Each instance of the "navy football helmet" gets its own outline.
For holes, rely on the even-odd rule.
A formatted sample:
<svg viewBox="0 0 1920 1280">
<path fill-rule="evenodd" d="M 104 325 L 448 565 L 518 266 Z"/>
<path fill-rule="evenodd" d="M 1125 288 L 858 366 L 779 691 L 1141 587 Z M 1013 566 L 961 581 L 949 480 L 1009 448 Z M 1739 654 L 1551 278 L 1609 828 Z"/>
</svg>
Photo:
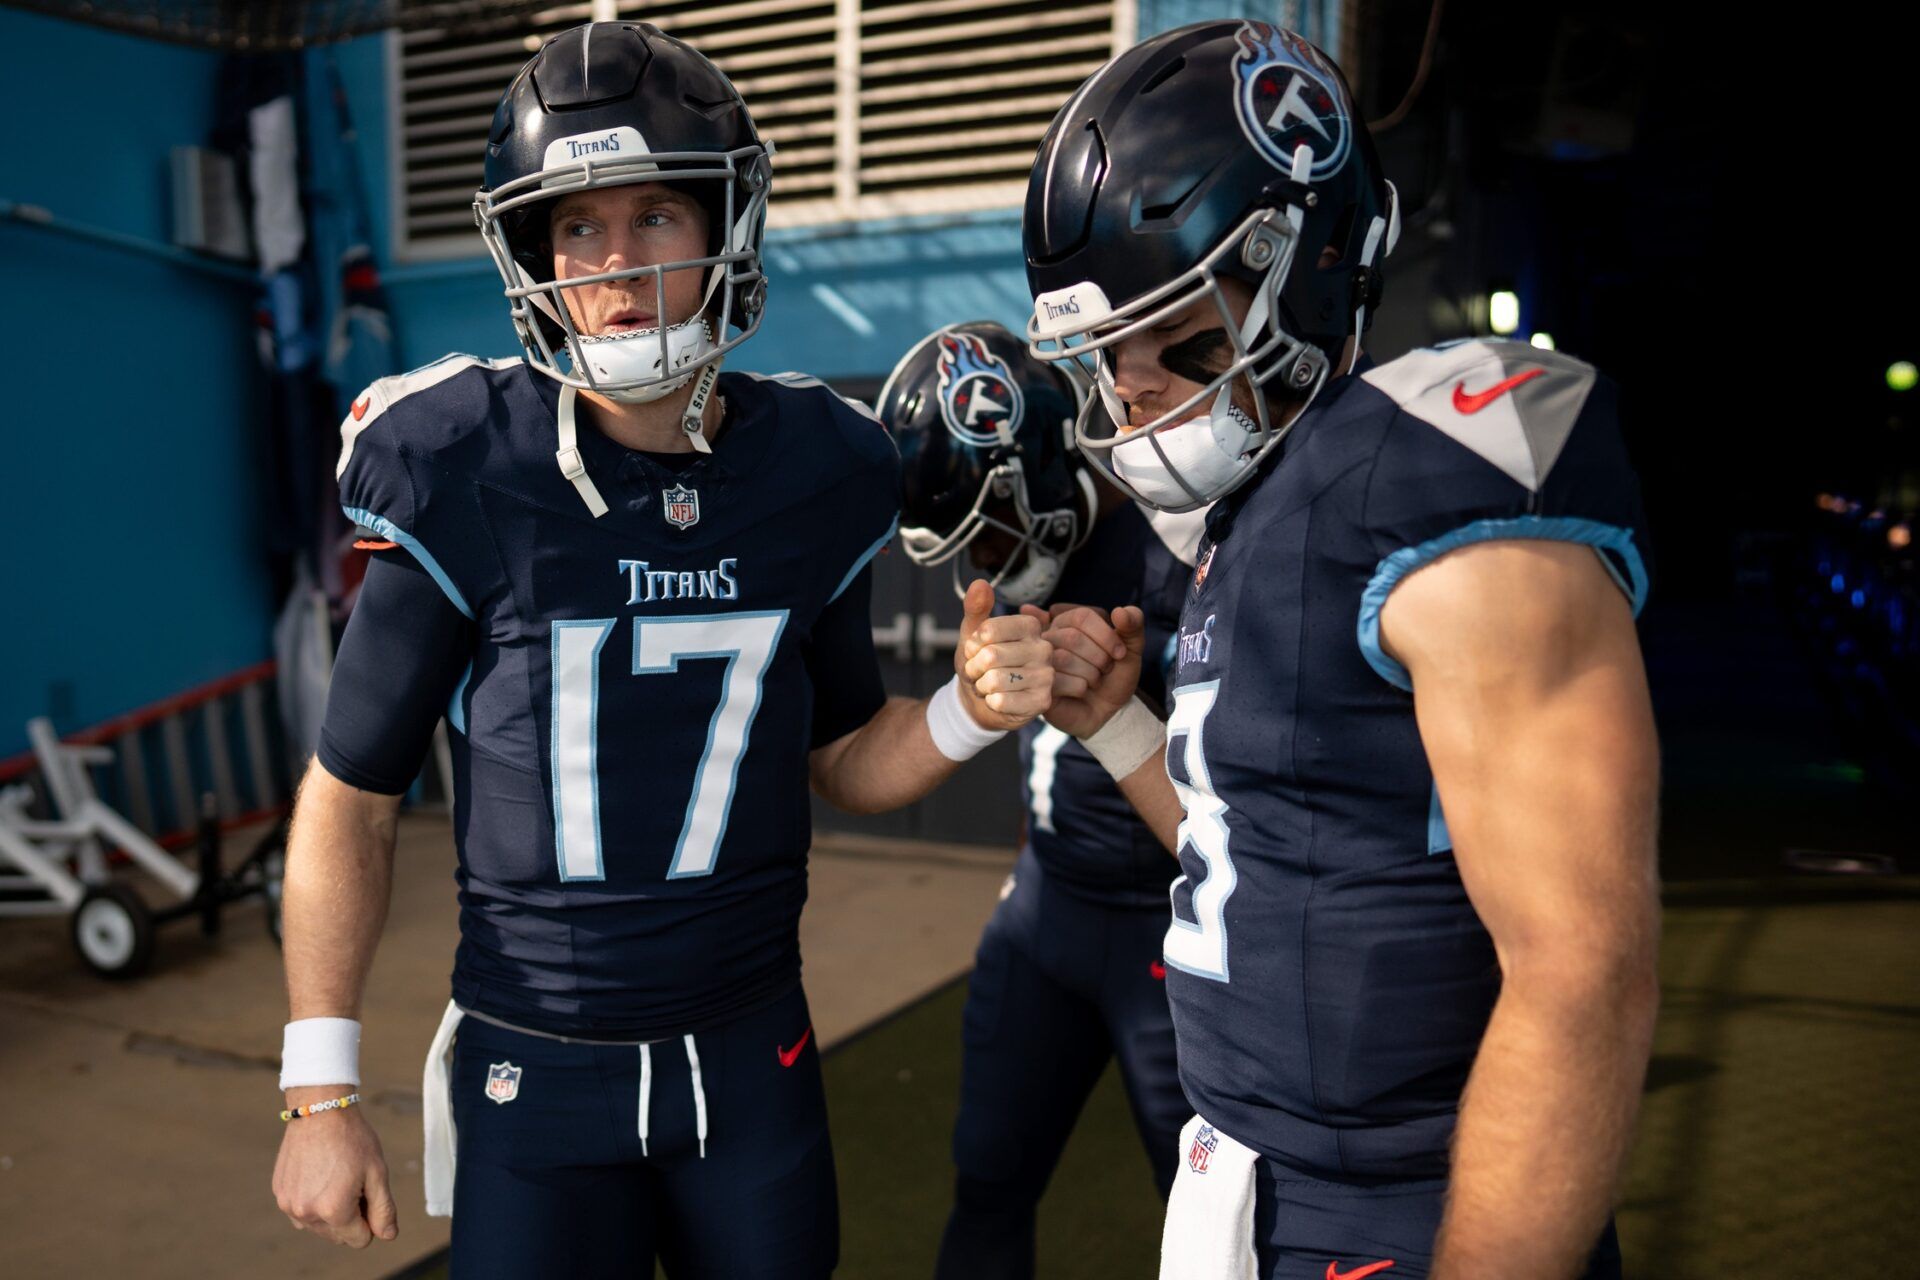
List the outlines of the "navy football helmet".
<svg viewBox="0 0 1920 1280">
<path fill-rule="evenodd" d="M 1244 482 L 1284 434 L 1268 397 L 1304 409 L 1337 365 L 1347 338 L 1362 333 L 1382 291 L 1379 264 L 1398 237 L 1397 202 L 1339 70 L 1325 54 L 1292 32 L 1254 21 L 1213 21 L 1151 38 L 1116 58 L 1082 85 L 1054 120 L 1035 157 L 1023 219 L 1024 256 L 1036 307 L 1027 331 L 1034 355 L 1047 361 L 1082 361 L 1107 411 L 1089 403 L 1077 426 L 1078 441 L 1086 454 L 1133 496 L 1167 511 L 1196 510 Z M 1207 302 L 1217 308 L 1230 360 L 1186 401 L 1136 428 L 1114 390 L 1110 347 Z M 1252 299 L 1244 319 L 1236 319 L 1221 282 L 1244 284 Z M 1236 378 L 1254 386 L 1251 414 L 1231 401 Z M 1320 265 L 1325 248 L 1338 258 Z"/>
<path fill-rule="evenodd" d="M 473 200 L 476 222 L 506 286 L 514 327 L 532 366 L 568 385 L 632 403 L 653 400 L 679 387 L 752 335 L 761 320 L 765 293 L 761 249 L 771 173 L 769 155 L 739 94 L 719 69 L 693 48 L 644 22 L 587 23 L 550 38 L 516 76 L 499 103 L 489 134 L 482 188 Z M 673 182 L 707 211 L 711 239 L 706 256 L 555 282 L 546 215 L 551 200 L 580 190 L 659 181 Z M 626 279 L 651 279 L 662 323 L 656 328 L 585 337 L 575 330 L 562 290 Z M 704 269 L 707 278 L 700 313 L 678 324 L 666 324 L 665 273 Z"/>
<path fill-rule="evenodd" d="M 1096 483 L 1072 443 L 1073 425 L 1084 396 L 1068 370 L 1033 361 L 1020 338 L 994 322 L 971 322 L 938 329 L 909 350 L 892 371 L 877 398 L 877 408 L 900 450 L 903 468 L 902 543 L 909 558 L 925 568 L 951 562 L 956 593 L 963 595 L 970 577 L 961 553 L 985 574 L 1003 601 L 1015 605 L 1045 600 L 1057 583 L 1067 558 L 1089 536 L 1097 510 Z"/>
</svg>

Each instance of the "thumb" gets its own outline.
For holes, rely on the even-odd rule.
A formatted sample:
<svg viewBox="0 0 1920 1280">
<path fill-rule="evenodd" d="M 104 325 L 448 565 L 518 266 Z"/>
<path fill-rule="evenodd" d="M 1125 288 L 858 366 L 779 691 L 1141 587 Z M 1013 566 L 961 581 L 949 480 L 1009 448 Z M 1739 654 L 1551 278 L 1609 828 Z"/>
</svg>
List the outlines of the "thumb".
<svg viewBox="0 0 1920 1280">
<path fill-rule="evenodd" d="M 375 1237 L 385 1240 L 393 1239 L 398 1235 L 397 1210 L 384 1164 L 377 1164 L 368 1170 L 364 1191 L 368 1226 Z"/>
<path fill-rule="evenodd" d="M 1032 617 L 1039 621 L 1043 629 L 1050 624 L 1050 610 L 1033 604 L 1023 604 L 1020 608 L 1020 613 L 1024 616 Z"/>
<path fill-rule="evenodd" d="M 964 598 L 964 615 L 961 628 L 962 639 L 969 637 L 991 616 L 995 601 L 995 594 L 987 579 L 979 578 L 970 583 Z"/>
<path fill-rule="evenodd" d="M 1145 631 L 1143 610 L 1135 605 L 1113 610 L 1111 622 L 1121 641 L 1125 644 L 1129 657 L 1138 658 L 1143 654 L 1145 646 Z"/>
</svg>

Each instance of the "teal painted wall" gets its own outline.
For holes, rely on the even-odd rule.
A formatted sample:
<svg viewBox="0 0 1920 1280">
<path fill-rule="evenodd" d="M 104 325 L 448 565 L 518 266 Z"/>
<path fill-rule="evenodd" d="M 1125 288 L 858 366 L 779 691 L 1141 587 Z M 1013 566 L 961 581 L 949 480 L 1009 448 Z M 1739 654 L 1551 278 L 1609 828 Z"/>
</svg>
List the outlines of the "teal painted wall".
<svg viewBox="0 0 1920 1280">
<path fill-rule="evenodd" d="M 0 666 L 0 756 L 25 748 L 24 720 L 51 712 L 62 730 L 82 727 L 267 657 L 271 610 L 253 476 L 259 464 L 260 403 L 247 283 L 168 260 L 0 218 L 0 271 L 10 302 L 0 315 L 8 403 L 0 427 Z M 203 142 L 212 111 L 217 56 L 0 9 L 0 45 L 15 53 L 0 84 L 0 199 L 42 207 L 59 218 L 159 244 L 170 235 L 169 147 Z M 86 93 L 73 92 L 77 68 L 85 68 Z"/>
</svg>

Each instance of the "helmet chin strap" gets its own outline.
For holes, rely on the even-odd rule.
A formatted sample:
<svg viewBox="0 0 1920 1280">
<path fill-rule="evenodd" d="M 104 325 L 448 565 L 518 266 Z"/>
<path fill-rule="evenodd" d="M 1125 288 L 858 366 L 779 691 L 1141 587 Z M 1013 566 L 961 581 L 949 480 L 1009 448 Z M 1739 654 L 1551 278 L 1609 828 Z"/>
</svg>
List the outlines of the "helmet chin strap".
<svg viewBox="0 0 1920 1280">
<path fill-rule="evenodd" d="M 1400 235 L 1400 219 L 1397 191 L 1389 180 L 1386 184 L 1388 209 L 1385 217 L 1376 216 L 1371 220 L 1362 251 L 1360 265 L 1363 270 L 1373 267 L 1376 252 L 1383 261 L 1392 253 Z M 1366 304 L 1364 300 L 1355 311 L 1355 347 L 1357 356 L 1364 336 Z"/>
<path fill-rule="evenodd" d="M 569 384 L 563 384 L 560 391 L 557 414 L 559 448 L 556 453 L 556 459 L 563 474 L 573 486 L 595 519 L 606 514 L 609 508 L 588 473 L 577 445 L 576 409 L 577 389 Z"/>
<path fill-rule="evenodd" d="M 712 448 L 703 431 L 705 409 L 720 372 L 721 361 L 713 360 L 703 368 L 682 418 L 682 428 L 695 451 L 704 454 L 711 454 Z"/>
<path fill-rule="evenodd" d="M 578 446 L 576 411 L 578 389 L 570 384 L 562 384 L 557 409 L 557 431 L 559 446 L 555 456 L 562 473 L 573 486 L 595 519 L 606 514 L 609 508 L 589 474 Z M 719 374 L 719 360 L 704 367 L 681 422 L 682 428 L 696 452 L 709 454 L 713 451 L 702 430 L 705 409 Z"/>
</svg>

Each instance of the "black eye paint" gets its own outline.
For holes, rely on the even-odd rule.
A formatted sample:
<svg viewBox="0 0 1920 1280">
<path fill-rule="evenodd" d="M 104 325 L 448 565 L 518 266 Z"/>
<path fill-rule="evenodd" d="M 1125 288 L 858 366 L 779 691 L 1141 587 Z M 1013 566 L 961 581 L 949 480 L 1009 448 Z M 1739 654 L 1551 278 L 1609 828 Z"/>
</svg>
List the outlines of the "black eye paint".
<svg viewBox="0 0 1920 1280">
<path fill-rule="evenodd" d="M 1221 360 L 1216 368 L 1215 357 L 1230 344 L 1224 328 L 1214 328 L 1199 332 L 1167 347 L 1160 353 L 1160 364 L 1167 371 L 1187 381 L 1202 384 L 1210 382 L 1224 370 L 1226 362 Z"/>
</svg>

